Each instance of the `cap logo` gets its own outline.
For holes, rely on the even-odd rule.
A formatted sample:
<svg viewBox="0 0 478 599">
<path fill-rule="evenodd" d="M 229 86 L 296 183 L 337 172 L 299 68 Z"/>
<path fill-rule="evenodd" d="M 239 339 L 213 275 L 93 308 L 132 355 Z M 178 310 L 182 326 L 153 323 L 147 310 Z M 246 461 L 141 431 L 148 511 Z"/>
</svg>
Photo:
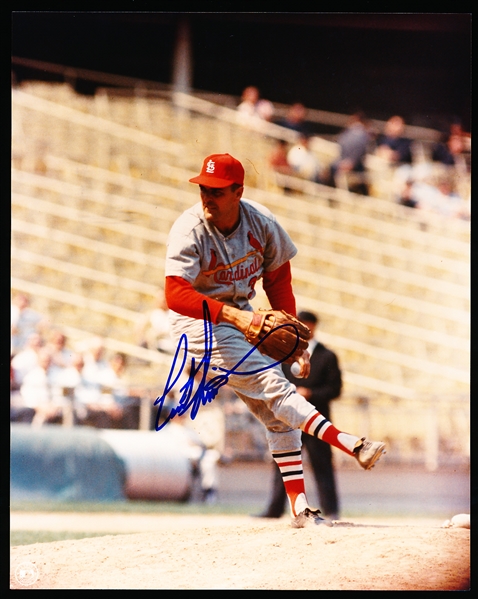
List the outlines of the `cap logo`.
<svg viewBox="0 0 478 599">
<path fill-rule="evenodd" d="M 209 160 L 206 166 L 206 172 L 209 173 L 214 173 L 215 169 L 215 162 L 211 160 Z"/>
</svg>

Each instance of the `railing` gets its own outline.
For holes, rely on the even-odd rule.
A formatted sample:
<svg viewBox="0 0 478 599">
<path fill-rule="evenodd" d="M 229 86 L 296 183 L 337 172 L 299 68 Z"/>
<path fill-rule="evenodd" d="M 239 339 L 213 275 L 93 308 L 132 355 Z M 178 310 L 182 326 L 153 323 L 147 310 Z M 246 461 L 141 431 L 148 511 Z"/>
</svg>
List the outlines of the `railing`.
<svg viewBox="0 0 478 599">
<path fill-rule="evenodd" d="M 143 102 L 149 88 L 164 98 L 172 99 L 175 106 L 183 110 L 194 112 L 213 118 L 217 122 L 232 126 L 237 130 L 243 127 L 255 132 L 268 139 L 283 139 L 291 143 L 297 140 L 297 133 L 288 129 L 275 124 L 259 120 L 251 124 L 242 123 L 235 107 L 238 103 L 230 98 L 222 98 L 223 104 L 212 102 L 206 99 L 214 95 L 196 92 L 190 95 L 179 92 L 172 92 L 167 86 L 153 82 L 125 78 L 125 83 L 135 94 L 139 101 Z M 385 193 L 388 197 L 392 193 L 390 183 L 385 181 L 383 174 L 383 164 L 378 158 L 370 154 L 367 159 L 368 170 L 373 176 L 376 189 L 382 189 L 385 183 Z M 336 158 L 338 154 L 338 147 L 337 143 L 315 135 L 311 141 L 311 148 L 323 157 L 329 162 Z M 309 110 L 311 122 L 321 122 L 329 125 L 333 122 L 344 127 L 348 116 L 319 110 Z M 426 144 L 439 139 L 439 132 L 425 128 L 407 126 L 405 134 L 412 139 L 419 139 Z M 114 80 L 119 78 L 89 71 L 83 71 L 82 75 L 86 78 L 97 81 L 103 78 Z M 143 122 L 149 119 L 145 106 L 138 104 L 137 108 L 143 115 Z M 376 119 L 373 124 L 377 130 L 383 130 L 385 123 Z M 100 119 L 97 123 L 98 131 L 106 131 Z M 108 103 L 107 97 L 108 89 L 102 89 L 104 102 Z M 56 72 L 61 73 L 62 67 L 53 64 Z M 71 74 L 71 70 L 63 67 L 64 71 Z M 136 140 L 140 137 L 135 128 Z M 42 110 L 48 111 L 47 106 L 43 106 Z M 91 115 L 95 120 L 100 117 Z M 102 94 L 97 94 L 98 101 Z M 281 106 L 279 112 L 285 109 Z"/>
<path fill-rule="evenodd" d="M 141 97 L 158 95 L 171 101 L 174 91 L 172 85 L 149 80 L 50 63 L 22 57 L 12 57 L 12 65 L 28 68 L 43 73 L 50 73 L 56 75 L 75 88 L 76 81 L 81 80 L 93 82 L 98 84 L 111 86 L 111 89 L 105 88 L 106 93 L 121 93 L 121 87 L 128 93 L 135 93 Z M 231 108 L 236 107 L 240 101 L 239 97 L 195 90 L 190 97 L 198 99 L 197 104 L 186 106 L 201 113 L 203 109 L 205 114 L 211 114 L 212 108 L 200 102 L 206 102 L 210 105 L 224 106 Z M 329 126 L 334 126 L 341 129 L 347 125 L 350 115 L 308 108 L 307 117 L 311 122 Z M 427 141 L 438 141 L 441 132 L 431 129 L 417 126 L 405 125 L 405 135 L 411 139 Z M 289 107 L 280 103 L 274 103 L 275 111 L 278 116 L 285 116 Z M 185 94 L 181 95 L 176 93 L 175 98 L 179 106 L 185 104 L 189 101 L 184 98 Z M 374 126 L 379 130 L 383 130 L 386 121 L 372 119 Z"/>
<path fill-rule="evenodd" d="M 184 154 L 184 149 L 182 145 L 172 141 L 159 138 L 159 137 L 134 128 L 125 126 L 97 116 L 79 111 L 61 104 L 13 89 L 12 92 L 13 103 L 19 106 L 37 111 L 71 123 L 77 124 L 92 130 L 96 133 L 103 133 L 117 137 L 127 141 L 147 146 L 154 150 L 167 153 L 174 156 L 179 157 Z"/>
<path fill-rule="evenodd" d="M 458 236 L 463 235 L 468 237 L 470 233 L 470 223 L 457 219 L 449 219 L 437 214 L 430 213 L 424 214 L 415 209 L 402 206 L 382 198 L 363 196 L 336 188 L 332 188 L 306 180 L 274 172 L 270 173 L 280 187 L 295 190 L 307 196 L 322 201 L 326 200 L 334 210 L 340 207 L 350 210 L 343 218 L 357 219 L 357 224 L 365 226 L 369 222 L 379 219 L 383 221 L 380 225 L 387 236 L 396 237 L 426 246 L 428 244 L 459 253 L 469 252 L 469 242 L 460 240 Z M 311 202 L 294 197 L 294 206 L 301 210 L 312 212 Z"/>
<path fill-rule="evenodd" d="M 371 215 L 397 218 L 400 212 L 408 217 L 404 224 L 388 223 L 388 231 L 391 236 L 394 228 L 400 227 L 409 239 L 413 236 L 416 240 L 420 234 L 427 240 L 433 241 L 433 233 L 413 229 L 409 226 L 414 219 L 418 219 L 418 227 L 425 225 L 437 230 L 437 243 L 454 244 L 447 241 L 451 234 L 455 235 L 461 231 L 465 233 L 469 232 L 470 224 L 457 219 L 451 220 L 442 218 L 438 215 L 428 214 L 424 217 L 412 210 L 403 210 L 394 203 L 381 198 L 357 196 L 345 190 L 332 188 L 302 180 L 297 178 L 276 174 L 283 184 L 307 194 L 340 203 L 353 209 L 353 218 L 358 219 L 364 224 L 367 217 L 360 214 L 365 207 Z M 125 141 L 130 141 L 166 155 L 176 156 L 183 163 L 187 163 L 188 148 L 181 144 L 129 127 L 77 110 L 14 89 L 12 100 L 14 105 L 26 107 L 69 122 L 73 122 L 97 133 L 102 132 Z M 289 131 L 265 121 L 262 126 L 271 128 L 271 133 L 277 129 Z M 237 118 L 237 112 L 224 108 L 230 120 Z M 183 181 L 187 181 L 192 174 L 184 170 Z M 308 201 L 306 209 L 311 213 L 313 208 Z M 284 201 L 291 201 L 277 194 L 272 194 Z M 300 205 L 300 200 L 294 197 L 294 205 Z M 268 194 L 262 190 L 254 190 L 255 193 Z M 174 167 L 168 171 L 174 174 Z"/>
</svg>

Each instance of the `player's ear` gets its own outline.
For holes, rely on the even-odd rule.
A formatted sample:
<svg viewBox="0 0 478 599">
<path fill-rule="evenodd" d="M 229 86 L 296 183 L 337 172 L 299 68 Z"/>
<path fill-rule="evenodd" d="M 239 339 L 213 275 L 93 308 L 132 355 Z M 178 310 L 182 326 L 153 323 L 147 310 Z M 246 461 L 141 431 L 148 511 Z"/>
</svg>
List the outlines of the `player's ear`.
<svg viewBox="0 0 478 599">
<path fill-rule="evenodd" d="M 244 186 L 236 186 L 238 187 L 234 190 L 236 194 L 236 198 L 239 199 L 241 199 L 242 196 L 244 191 Z"/>
</svg>

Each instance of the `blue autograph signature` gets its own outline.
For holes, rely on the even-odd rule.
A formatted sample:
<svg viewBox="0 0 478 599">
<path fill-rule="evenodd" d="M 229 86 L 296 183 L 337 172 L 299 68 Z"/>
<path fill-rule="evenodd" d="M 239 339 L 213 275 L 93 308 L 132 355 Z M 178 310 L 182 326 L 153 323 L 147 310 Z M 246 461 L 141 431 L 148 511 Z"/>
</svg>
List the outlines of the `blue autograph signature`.
<svg viewBox="0 0 478 599">
<path fill-rule="evenodd" d="M 186 365 L 188 349 L 188 340 L 185 334 L 181 336 L 174 356 L 172 366 L 162 395 L 156 398 L 154 405 L 158 407 L 155 427 L 158 432 L 177 415 L 181 416 L 191 409 L 190 418 L 194 420 L 201 406 L 213 401 L 221 387 L 229 382 L 229 375 L 252 375 L 273 368 L 293 355 L 299 343 L 299 335 L 297 330 L 297 339 L 296 344 L 282 360 L 252 371 L 239 371 L 240 366 L 260 345 L 271 333 L 280 327 L 271 330 L 230 370 L 214 366 L 210 369 L 223 373 L 206 381 L 210 365 L 212 349 L 213 328 L 207 302 L 203 301 L 204 327 L 204 355 L 196 367 L 196 359 L 192 357 L 188 381 L 180 389 L 181 395 L 177 406 L 171 408 L 169 413 L 160 424 L 162 410 L 167 397 L 178 381 Z M 184 350 L 181 365 L 176 373 L 178 357 L 181 350 Z M 196 380 L 202 369 L 202 375 L 200 381 Z M 198 383 L 197 388 L 193 395 L 194 383 Z"/>
</svg>

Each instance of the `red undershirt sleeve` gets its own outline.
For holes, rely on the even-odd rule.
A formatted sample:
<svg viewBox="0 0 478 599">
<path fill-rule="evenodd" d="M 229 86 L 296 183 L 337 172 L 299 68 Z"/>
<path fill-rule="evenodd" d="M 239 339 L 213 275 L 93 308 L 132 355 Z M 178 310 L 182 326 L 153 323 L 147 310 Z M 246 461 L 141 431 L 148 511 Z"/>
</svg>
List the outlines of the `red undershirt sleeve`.
<svg viewBox="0 0 478 599">
<path fill-rule="evenodd" d="M 291 273 L 290 262 L 288 261 L 276 270 L 263 273 L 263 288 L 269 300 L 272 309 L 283 310 L 295 316 L 296 316 L 296 304 L 294 295 L 292 289 L 292 277 Z"/>
<path fill-rule="evenodd" d="M 180 276 L 167 276 L 165 280 L 165 296 L 168 307 L 172 310 L 183 315 L 198 319 L 204 319 L 204 313 L 203 302 L 206 301 L 209 309 L 212 323 L 216 324 L 218 315 L 224 304 L 217 300 L 210 298 L 195 290 L 191 284 Z"/>
</svg>

